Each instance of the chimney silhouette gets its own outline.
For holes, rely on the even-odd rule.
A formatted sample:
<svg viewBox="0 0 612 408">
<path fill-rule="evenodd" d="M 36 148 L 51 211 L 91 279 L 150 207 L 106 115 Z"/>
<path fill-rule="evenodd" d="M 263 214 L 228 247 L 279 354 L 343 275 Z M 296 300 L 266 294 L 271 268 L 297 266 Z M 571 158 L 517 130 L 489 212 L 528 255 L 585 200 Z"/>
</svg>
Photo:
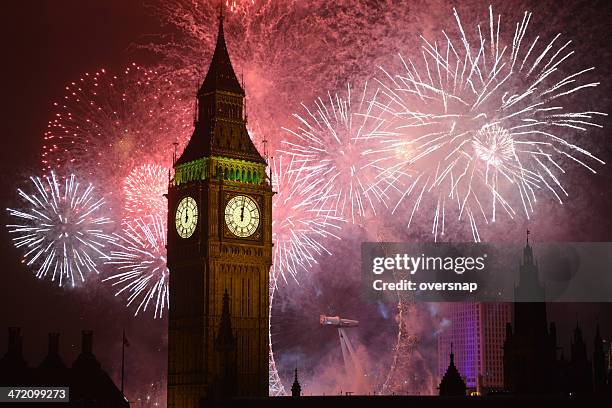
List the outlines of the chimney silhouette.
<svg viewBox="0 0 612 408">
<path fill-rule="evenodd" d="M 100 364 L 93 353 L 93 330 L 82 330 L 82 343 L 81 352 L 73 364 L 73 368 L 84 369 L 100 369 Z"/>
<path fill-rule="evenodd" d="M 12 367 L 13 369 L 22 368 L 26 368 L 26 363 L 23 357 L 23 351 L 22 349 L 23 341 L 20 330 L 20 327 L 9 327 L 8 345 L 8 349 L 5 355 L 0 361 L 0 365 L 8 367 Z"/>
<path fill-rule="evenodd" d="M 65 368 L 65 365 L 61 359 L 59 352 L 59 333 L 55 332 L 52 332 L 48 334 L 49 343 L 48 341 L 48 353 L 47 355 L 40 365 L 41 368 L 53 369 L 60 368 Z"/>
</svg>

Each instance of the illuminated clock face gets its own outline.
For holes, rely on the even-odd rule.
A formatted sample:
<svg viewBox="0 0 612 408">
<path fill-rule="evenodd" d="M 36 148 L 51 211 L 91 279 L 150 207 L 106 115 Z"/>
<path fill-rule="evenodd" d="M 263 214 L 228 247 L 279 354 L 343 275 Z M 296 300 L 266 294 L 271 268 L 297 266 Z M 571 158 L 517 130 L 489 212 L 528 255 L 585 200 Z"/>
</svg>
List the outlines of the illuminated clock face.
<svg viewBox="0 0 612 408">
<path fill-rule="evenodd" d="M 232 234 L 243 238 L 251 236 L 258 228 L 260 220 L 259 210 L 254 200 L 247 196 L 237 195 L 228 201 L 225 210 L 225 221 L 228 228 Z"/>
<path fill-rule="evenodd" d="M 184 197 L 179 203 L 176 212 L 176 228 L 180 237 L 185 238 L 192 236 L 196 228 L 198 219 L 198 211 L 196 201 L 191 197 Z"/>
</svg>

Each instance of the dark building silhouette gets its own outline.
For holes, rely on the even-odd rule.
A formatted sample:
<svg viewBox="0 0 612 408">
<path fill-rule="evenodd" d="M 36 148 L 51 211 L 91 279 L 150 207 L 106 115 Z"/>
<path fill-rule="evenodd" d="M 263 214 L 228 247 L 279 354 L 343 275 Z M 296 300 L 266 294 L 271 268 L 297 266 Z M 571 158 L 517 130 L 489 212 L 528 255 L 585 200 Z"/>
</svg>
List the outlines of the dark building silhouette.
<svg viewBox="0 0 612 408">
<path fill-rule="evenodd" d="M 192 136 L 184 151 L 174 163 L 174 173 L 168 189 L 168 231 L 167 244 L 168 268 L 172 271 L 169 282 L 171 303 L 168 334 L 168 408 L 194 408 L 228 396 L 261 397 L 268 395 L 268 340 L 269 272 L 272 260 L 272 187 L 266 175 L 266 161 L 257 150 L 247 133 L 244 103 L 245 93 L 234 72 L 224 37 L 223 18 L 220 14 L 216 46 L 207 74 L 197 93 L 196 117 Z"/>
<path fill-rule="evenodd" d="M 19 327 L 9 327 L 8 332 L 8 349 L 4 356 L 0 360 L 0 369 L 5 370 L 17 370 L 26 368 L 27 364 L 23 356 L 23 338 Z"/>
<path fill-rule="evenodd" d="M 295 374 L 294 381 L 291 388 L 291 393 L 292 397 L 300 397 L 301 395 L 301 386 L 298 380 L 298 371 L 296 367 L 295 372 Z"/>
<path fill-rule="evenodd" d="M 28 384 L 31 380 L 31 373 L 25 360 L 23 354 L 23 339 L 19 327 L 10 327 L 8 330 L 8 342 L 7 351 L 0 361 L 0 384 L 7 385 Z"/>
<path fill-rule="evenodd" d="M 19 328 L 9 327 L 8 350 L 0 361 L 0 384 L 4 386 L 50 387 L 69 387 L 69 403 L 45 403 L 44 406 L 72 407 L 113 408 L 129 407 L 129 403 L 116 386 L 110 377 L 103 369 L 93 353 L 93 333 L 89 331 L 83 331 L 81 352 L 69 369 L 63 361 L 60 355 L 59 333 L 49 333 L 48 353 L 41 363 L 35 367 L 30 367 L 23 357 L 22 346 L 23 340 Z M 30 404 L 19 402 L 19 407 L 40 406 L 39 402 Z"/>
<path fill-rule="evenodd" d="M 43 360 L 38 368 L 50 370 L 61 369 L 67 368 L 66 367 L 60 356 L 59 351 L 59 333 L 49 333 L 48 348 L 48 353 L 44 360 Z"/>
<path fill-rule="evenodd" d="M 504 381 L 506 390 L 516 394 L 549 394 L 554 392 L 558 385 L 556 381 L 557 373 L 557 365 L 556 354 L 557 350 L 556 329 L 554 322 L 547 326 L 547 319 L 544 287 L 540 284 L 538 276 L 538 266 L 535 261 L 532 248 L 528 241 L 524 248 L 522 262 L 519 266 L 519 285 L 515 288 L 514 319 L 514 325 L 508 323 L 506 327 L 506 339 L 504 345 Z"/>
<path fill-rule="evenodd" d="M 455 365 L 462 375 L 469 391 L 476 391 L 482 395 L 504 389 L 503 368 L 503 346 L 505 339 L 505 328 L 507 323 L 511 321 L 512 303 L 456 302 L 449 305 L 448 310 L 449 325 L 438 337 L 438 374 L 440 379 L 444 374 L 449 364 L 449 345 L 452 341 L 455 352 Z"/>
<path fill-rule="evenodd" d="M 514 395 L 525 395 L 534 394 L 583 396 L 593 395 L 594 391 L 605 395 L 606 385 L 605 353 L 598 326 L 594 341 L 593 362 L 589 360 L 586 344 L 578 323 L 572 333 L 569 360 L 565 358 L 563 350 L 557 347 L 557 332 L 554 322 L 547 326 L 545 291 L 538 278 L 538 265 L 534 258 L 533 250 L 528 241 L 523 251 L 523 260 L 519 267 L 520 277 L 519 285 L 515 288 L 514 325 L 508 324 L 506 328 L 506 340 L 504 344 L 504 377 L 505 389 Z M 559 360 L 557 356 L 557 350 L 561 351 Z"/>
<path fill-rule="evenodd" d="M 598 393 L 606 391 L 607 377 L 608 376 L 606 362 L 606 358 L 603 339 L 601 338 L 599 324 L 597 324 L 594 342 L 593 357 L 593 381 L 594 391 Z"/>
<path fill-rule="evenodd" d="M 453 346 L 451 342 L 450 360 L 449 365 L 440 383 L 439 388 L 439 396 L 466 396 L 466 386 L 465 382 L 462 377 L 455 365 L 454 360 Z"/>
<path fill-rule="evenodd" d="M 571 343 L 571 357 L 568 368 L 569 390 L 572 394 L 585 394 L 593 392 L 592 373 L 592 366 L 587 355 L 586 344 L 584 341 L 581 330 L 577 324 L 576 328 L 574 330 L 573 337 Z"/>
</svg>

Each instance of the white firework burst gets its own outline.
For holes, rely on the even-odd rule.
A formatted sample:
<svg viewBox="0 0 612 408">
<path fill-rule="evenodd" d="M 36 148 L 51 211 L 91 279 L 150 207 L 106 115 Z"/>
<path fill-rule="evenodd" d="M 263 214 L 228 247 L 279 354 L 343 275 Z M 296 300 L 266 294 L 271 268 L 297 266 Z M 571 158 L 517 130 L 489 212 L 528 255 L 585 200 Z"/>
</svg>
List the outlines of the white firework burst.
<svg viewBox="0 0 612 408">
<path fill-rule="evenodd" d="M 513 161 L 515 156 L 514 141 L 507 130 L 495 124 L 483 126 L 474 136 L 472 142 L 472 146 L 474 153 L 478 159 L 482 160 L 486 165 L 488 173 L 489 168 L 493 168 L 503 170 L 504 164 Z"/>
<path fill-rule="evenodd" d="M 388 156 L 381 148 L 381 140 L 390 135 L 385 130 L 389 123 L 382 115 L 386 114 L 387 110 L 379 108 L 385 104 L 379 100 L 380 96 L 379 90 L 368 90 L 367 82 L 355 99 L 348 84 L 346 96 L 328 94 L 328 100 L 316 99 L 314 111 L 302 104 L 306 115 L 293 114 L 299 123 L 296 130 L 284 128 L 293 138 L 282 142 L 286 149 L 281 151 L 290 156 L 294 165 L 291 171 L 300 173 L 306 193 L 322 201 L 324 207 L 332 208 L 336 215 L 356 223 L 361 222 L 368 214 L 376 215 L 377 206 L 382 205 L 386 206 L 387 198 L 384 184 L 377 179 L 380 173 L 388 170 Z"/>
<path fill-rule="evenodd" d="M 423 39 L 421 59 L 401 59 L 402 67 L 399 73 L 391 73 L 384 69 L 382 78 L 378 81 L 394 103 L 384 107 L 396 117 L 395 136 L 380 141 L 401 160 L 384 173 L 385 186 L 400 194 L 395 210 L 404 202 L 412 201 L 408 227 L 419 209 L 433 213 L 432 232 L 435 238 L 444 233 L 446 221 L 452 211 L 461 220 L 468 220 L 474 241 L 480 241 L 478 223 L 494 222 L 500 213 L 512 218 L 522 212 L 528 219 L 533 212 L 537 195 L 548 190 L 560 204 L 568 194 L 560 178 L 571 169 L 570 164 L 575 162 L 594 173 L 593 163 L 605 163 L 577 143 L 590 128 L 601 127 L 595 120 L 604 113 L 579 108 L 577 98 L 600 83 L 582 79 L 595 68 L 574 69 L 568 74 L 564 65 L 575 53 L 569 49 L 571 41 L 560 43 L 560 34 L 545 44 L 538 35 L 528 41 L 527 30 L 531 15 L 527 11 L 508 39 L 501 23 L 501 16 L 495 16 L 490 6 L 488 27 L 477 26 L 472 37 L 465 30 L 456 10 L 457 38 L 445 30 L 441 42 Z"/>
<path fill-rule="evenodd" d="M 13 242 L 16 247 L 24 250 L 23 261 L 28 267 L 33 268 L 37 278 L 44 278 L 49 276 L 61 286 L 67 282 L 74 286 L 79 282 L 84 282 L 87 273 L 99 273 L 98 267 L 100 260 L 108 258 L 106 251 L 112 238 L 109 232 L 112 222 L 108 217 L 104 216 L 104 199 L 95 197 L 94 186 L 79 183 L 75 175 L 71 175 L 63 181 L 59 180 L 55 173 L 51 172 L 49 177 L 29 177 L 34 187 L 34 193 L 28 193 L 18 188 L 18 193 L 26 207 L 19 209 L 6 209 L 17 222 L 7 225 L 10 234 L 14 234 Z"/>
<path fill-rule="evenodd" d="M 278 160 L 271 159 L 272 179 L 273 190 L 277 193 L 273 196 L 272 205 L 273 210 L 272 239 L 274 244 L 273 255 L 272 274 L 275 282 L 282 278 L 285 283 L 290 279 L 298 280 L 299 272 L 307 272 L 317 261 L 318 256 L 329 253 L 323 240 L 330 239 L 339 239 L 337 234 L 343 221 L 341 217 L 336 216 L 333 210 L 325 209 L 321 201 L 316 199 L 306 187 L 306 179 L 301 177 L 301 172 L 292 170 L 291 164 L 283 163 L 282 155 Z"/>
<path fill-rule="evenodd" d="M 161 216 L 149 216 L 135 219 L 131 222 L 125 222 L 121 233 L 115 235 L 115 239 L 106 264 L 112 266 L 115 270 L 113 274 L 102 281 L 111 282 L 113 286 L 119 287 L 115 295 L 127 295 L 127 307 L 135 306 L 135 316 L 153 306 L 154 318 L 162 318 L 164 309 L 169 308 L 169 271 L 167 267 L 166 248 L 166 223 Z"/>
</svg>

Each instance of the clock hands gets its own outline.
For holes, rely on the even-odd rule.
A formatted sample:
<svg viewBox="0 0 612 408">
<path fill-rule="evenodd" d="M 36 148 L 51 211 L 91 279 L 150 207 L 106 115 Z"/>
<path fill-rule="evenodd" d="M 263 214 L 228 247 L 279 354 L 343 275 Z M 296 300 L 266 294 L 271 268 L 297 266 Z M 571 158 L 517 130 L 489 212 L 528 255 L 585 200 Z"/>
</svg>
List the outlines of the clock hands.
<svg viewBox="0 0 612 408">
<path fill-rule="evenodd" d="M 232 234 L 238 237 L 243 238 L 251 236 L 258 228 L 260 216 L 257 206 L 253 200 L 253 199 L 246 195 L 236 195 L 227 202 L 225 209 L 225 220 L 227 227 Z"/>
<path fill-rule="evenodd" d="M 197 205 L 194 199 L 190 197 L 184 197 L 179 203 L 176 214 L 176 228 L 178 233 L 181 238 L 189 238 L 193 233 L 197 224 L 198 214 Z"/>
<path fill-rule="evenodd" d="M 241 209 L 241 213 L 240 217 L 241 223 L 244 219 L 244 213 L 245 201 L 245 197 L 243 196 Z"/>
</svg>

